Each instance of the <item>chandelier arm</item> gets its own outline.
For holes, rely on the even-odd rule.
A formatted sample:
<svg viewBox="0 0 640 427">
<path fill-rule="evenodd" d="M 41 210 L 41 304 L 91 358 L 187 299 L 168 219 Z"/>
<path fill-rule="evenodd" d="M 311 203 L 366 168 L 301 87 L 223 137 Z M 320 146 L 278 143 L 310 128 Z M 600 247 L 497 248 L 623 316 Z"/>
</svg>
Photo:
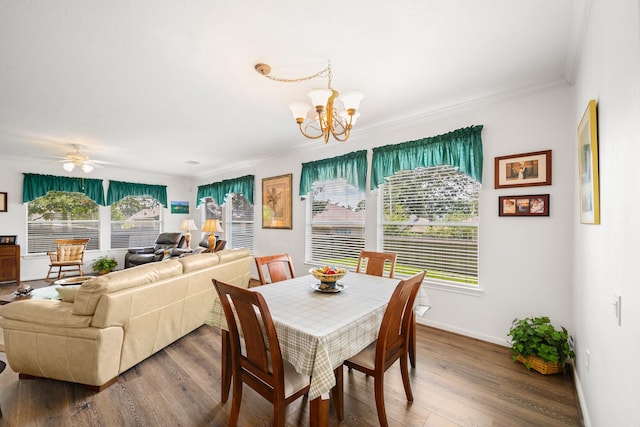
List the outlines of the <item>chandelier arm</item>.
<svg viewBox="0 0 640 427">
<path fill-rule="evenodd" d="M 325 134 L 322 130 L 320 134 L 314 136 L 306 133 L 305 130 L 308 126 L 308 125 L 303 128 L 302 123 L 300 123 L 299 126 L 300 131 L 303 135 L 304 136 L 310 139 L 317 139 L 323 137 Z"/>
</svg>

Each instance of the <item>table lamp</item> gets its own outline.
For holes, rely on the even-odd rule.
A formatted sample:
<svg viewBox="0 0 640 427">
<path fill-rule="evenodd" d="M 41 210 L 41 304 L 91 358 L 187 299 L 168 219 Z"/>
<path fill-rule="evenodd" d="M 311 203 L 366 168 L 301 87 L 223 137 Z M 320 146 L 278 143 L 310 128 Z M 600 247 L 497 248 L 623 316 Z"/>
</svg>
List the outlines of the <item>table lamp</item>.
<svg viewBox="0 0 640 427">
<path fill-rule="evenodd" d="M 179 230 L 186 230 L 184 235 L 187 249 L 191 249 L 190 243 L 191 241 L 191 235 L 190 231 L 193 230 L 197 230 L 197 228 L 195 224 L 193 219 L 184 219 L 181 223 L 179 228 L 181 229 Z"/>
<path fill-rule="evenodd" d="M 209 252 L 213 253 L 215 245 L 216 240 L 214 232 L 225 232 L 222 228 L 218 219 L 207 219 L 201 231 L 210 232 L 208 241 L 209 247 Z"/>
</svg>

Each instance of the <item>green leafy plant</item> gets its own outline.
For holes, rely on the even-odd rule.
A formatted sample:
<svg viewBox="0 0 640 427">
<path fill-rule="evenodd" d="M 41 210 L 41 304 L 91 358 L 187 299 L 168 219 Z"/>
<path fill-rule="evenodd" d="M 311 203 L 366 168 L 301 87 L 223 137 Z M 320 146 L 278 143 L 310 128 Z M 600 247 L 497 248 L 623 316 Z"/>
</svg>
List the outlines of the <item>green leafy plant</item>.
<svg viewBox="0 0 640 427">
<path fill-rule="evenodd" d="M 92 266 L 93 271 L 98 272 L 101 274 L 105 274 L 110 272 L 114 270 L 118 264 L 116 260 L 112 258 L 106 257 L 101 257 L 93 261 Z"/>
<path fill-rule="evenodd" d="M 531 355 L 539 357 L 545 361 L 553 363 L 561 363 L 564 367 L 568 359 L 576 358 L 573 349 L 573 338 L 568 334 L 567 330 L 564 326 L 559 330 L 552 326 L 549 317 L 529 317 L 522 319 L 514 319 L 508 335 L 511 337 L 511 345 L 512 357 L 515 362 L 520 355 L 526 358 Z M 530 370 L 530 363 L 525 363 L 526 368 Z"/>
</svg>

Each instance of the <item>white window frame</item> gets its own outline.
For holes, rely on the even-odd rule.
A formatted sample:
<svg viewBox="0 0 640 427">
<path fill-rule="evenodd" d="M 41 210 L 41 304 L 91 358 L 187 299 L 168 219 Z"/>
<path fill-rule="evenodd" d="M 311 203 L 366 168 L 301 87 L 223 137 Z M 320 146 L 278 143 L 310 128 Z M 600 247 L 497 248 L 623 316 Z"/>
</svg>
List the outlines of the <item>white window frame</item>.
<svg viewBox="0 0 640 427">
<path fill-rule="evenodd" d="M 100 207 L 95 201 L 91 200 L 96 205 L 98 218 L 94 220 L 47 220 L 39 222 L 29 220 L 29 205 L 36 200 L 27 203 L 27 208 L 25 211 L 25 218 L 27 247 L 26 252 L 29 255 L 46 254 L 47 252 L 55 250 L 55 239 L 91 238 L 86 250 L 98 250 L 100 247 L 100 222 L 101 218 L 100 211 Z M 47 233 L 42 233 L 49 236 L 45 238 L 32 239 L 32 225 L 43 224 L 50 228 Z M 75 232 L 80 224 L 84 224 L 90 228 L 95 229 L 95 233 L 86 234 L 81 232 Z M 38 251 L 31 251 L 30 247 L 37 244 L 33 240 L 40 241 L 37 245 Z M 66 191 L 57 191 L 61 193 L 71 193 Z M 50 246 L 45 243 L 50 241 Z"/>
<path fill-rule="evenodd" d="M 134 195 L 126 197 L 141 198 L 151 198 L 156 201 L 159 212 L 159 216 L 157 220 L 144 219 L 140 220 L 113 220 L 113 216 L 111 211 L 112 207 L 109 206 L 110 219 L 109 224 L 110 248 L 114 250 L 125 249 L 132 247 L 146 247 L 153 246 L 159 234 L 163 232 L 164 228 L 164 210 L 162 204 L 156 199 L 150 196 L 137 196 Z M 153 227 L 149 227 L 150 231 L 142 232 L 132 233 L 129 240 L 124 245 L 114 246 L 114 243 L 118 244 L 121 239 L 114 237 L 114 228 L 119 227 L 126 230 L 126 224 L 130 225 L 134 229 L 143 223 L 153 225 Z"/>
<path fill-rule="evenodd" d="M 364 209 L 360 211 L 362 217 L 362 221 L 326 222 L 313 222 L 313 195 L 309 194 L 306 198 L 305 219 L 305 263 L 313 265 L 331 265 L 340 266 L 355 270 L 360 250 L 364 248 L 366 237 L 366 201 Z M 361 241 L 357 244 L 353 245 L 344 244 L 349 241 L 348 234 L 342 234 L 339 239 L 333 239 L 333 244 L 326 244 L 325 247 L 336 251 L 335 256 L 330 256 L 327 248 L 326 256 L 317 256 L 313 250 L 314 238 L 313 230 L 315 225 L 329 225 L 336 224 L 337 228 L 341 228 L 346 229 L 355 226 L 361 226 L 361 236 L 356 236 L 351 240 L 355 242 Z M 344 185 L 352 187 L 343 178 L 338 181 L 344 181 Z M 366 194 L 364 191 L 361 200 L 366 200 Z M 313 188 L 315 189 L 318 183 L 314 183 Z"/>
<path fill-rule="evenodd" d="M 444 222 L 442 221 L 426 222 L 422 224 L 426 227 L 431 226 L 441 227 L 452 226 L 457 227 L 462 225 L 466 227 L 470 226 L 476 228 L 476 245 L 477 284 L 469 284 L 452 280 L 439 279 L 426 276 L 424 282 L 427 287 L 431 288 L 472 295 L 481 295 L 483 291 L 480 285 L 480 276 L 479 272 L 480 262 L 480 243 L 479 239 L 480 231 L 480 226 L 479 207 L 478 209 L 476 222 Z M 384 200 L 387 183 L 381 185 L 377 193 L 378 198 L 377 203 L 378 208 L 376 218 L 377 222 L 376 233 L 376 238 L 378 250 L 385 251 L 399 252 L 396 247 L 390 248 L 385 246 L 385 235 L 384 226 L 388 224 L 405 225 L 409 225 L 408 223 L 396 222 L 385 223 L 384 218 Z M 395 277 L 406 277 L 410 274 L 403 274 L 401 264 L 401 256 L 399 256 L 400 266 L 397 263 Z M 480 185 L 478 182 L 478 195 L 477 202 L 479 206 L 480 199 L 479 190 Z M 428 270 L 427 266 L 423 267 Z"/>
</svg>

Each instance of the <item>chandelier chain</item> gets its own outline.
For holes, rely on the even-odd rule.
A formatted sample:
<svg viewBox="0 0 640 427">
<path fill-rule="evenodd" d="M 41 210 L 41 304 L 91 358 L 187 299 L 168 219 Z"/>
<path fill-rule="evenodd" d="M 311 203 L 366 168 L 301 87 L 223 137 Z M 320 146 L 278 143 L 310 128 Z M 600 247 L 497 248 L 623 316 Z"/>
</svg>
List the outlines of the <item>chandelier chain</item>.
<svg viewBox="0 0 640 427">
<path fill-rule="evenodd" d="M 309 80 L 320 77 L 328 77 L 328 88 L 331 88 L 332 76 L 331 64 L 329 62 L 328 66 L 322 70 L 309 76 L 299 78 L 291 79 L 275 77 L 268 74 L 263 74 L 265 77 L 274 81 L 289 83 L 294 83 L 301 82 Z"/>
</svg>

